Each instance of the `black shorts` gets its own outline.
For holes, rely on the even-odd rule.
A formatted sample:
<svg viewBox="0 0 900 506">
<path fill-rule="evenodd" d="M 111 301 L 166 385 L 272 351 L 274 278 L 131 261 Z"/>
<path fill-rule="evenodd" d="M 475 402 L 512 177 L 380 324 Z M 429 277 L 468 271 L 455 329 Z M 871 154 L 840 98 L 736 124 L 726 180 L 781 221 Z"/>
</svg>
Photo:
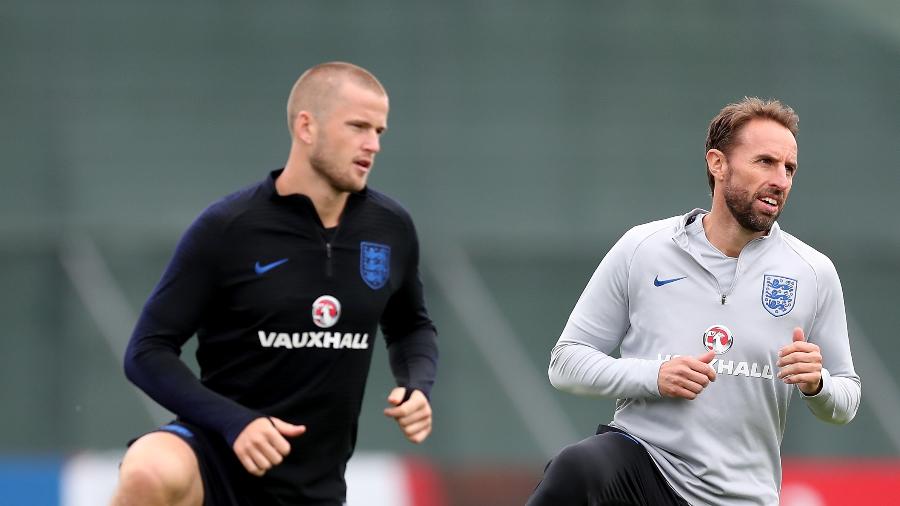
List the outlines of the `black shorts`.
<svg viewBox="0 0 900 506">
<path fill-rule="evenodd" d="M 185 421 L 178 420 L 160 427 L 152 432 L 166 432 L 176 435 L 191 447 L 197 459 L 204 491 L 204 506 L 252 506 L 265 503 L 253 497 L 254 486 L 251 482 L 254 477 L 245 470 L 233 451 L 224 439 Z"/>
<path fill-rule="evenodd" d="M 277 469 L 271 470 L 263 477 L 257 477 L 249 473 L 240 462 L 231 447 L 222 436 L 213 431 L 209 431 L 183 420 L 176 420 L 153 431 L 172 433 L 188 443 L 197 458 L 204 491 L 203 506 L 347 506 L 342 493 L 340 498 L 328 498 L 322 497 L 321 489 L 316 491 L 320 498 L 299 497 L 304 495 L 303 486 L 290 475 L 274 476 Z M 329 480 L 326 484 L 326 491 L 335 488 Z M 333 479 L 331 472 L 324 474 L 326 479 Z M 287 462 L 283 462 L 278 469 L 282 469 Z"/>
<path fill-rule="evenodd" d="M 623 431 L 602 424 L 598 429 L 597 434 L 565 448 L 547 464 L 543 478 L 528 501 L 526 506 L 690 506 L 670 486 L 642 444 Z"/>
</svg>

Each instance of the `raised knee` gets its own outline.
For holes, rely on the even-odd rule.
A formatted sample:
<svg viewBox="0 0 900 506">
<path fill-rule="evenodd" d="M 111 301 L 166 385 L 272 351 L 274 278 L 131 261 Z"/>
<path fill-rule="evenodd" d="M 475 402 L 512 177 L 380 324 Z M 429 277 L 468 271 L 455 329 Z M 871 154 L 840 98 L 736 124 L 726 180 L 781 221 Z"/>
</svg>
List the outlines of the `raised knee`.
<svg viewBox="0 0 900 506">
<path fill-rule="evenodd" d="M 116 495 L 117 499 L 116 506 L 199 504 L 202 495 L 197 495 L 202 486 L 199 482 L 199 476 L 195 476 L 190 473 L 179 474 L 171 469 L 157 464 L 144 462 L 123 465 L 120 471 L 119 483 Z"/>
<path fill-rule="evenodd" d="M 127 452 L 120 468 L 119 483 L 114 504 L 118 506 L 168 504 L 199 504 L 197 498 L 202 499 L 202 486 L 196 459 L 186 443 L 165 438 L 155 437 L 156 441 L 137 441 Z"/>
<path fill-rule="evenodd" d="M 549 462 L 545 472 L 545 478 L 549 478 L 549 482 L 559 485 L 565 484 L 565 488 L 573 487 L 580 488 L 586 476 L 586 465 L 588 462 L 588 456 L 583 448 L 577 444 L 573 444 L 564 448 Z"/>
<path fill-rule="evenodd" d="M 119 483 L 119 496 L 126 498 L 141 498 L 145 502 L 149 504 L 164 502 L 170 496 L 177 495 L 179 484 L 166 479 L 165 474 L 150 466 L 142 465 L 133 465 L 127 466 L 123 465 L 120 470 Z M 137 501 L 128 501 L 121 504 L 138 503 Z"/>
<path fill-rule="evenodd" d="M 572 444 L 562 449 L 555 459 L 567 467 L 571 466 L 573 467 L 582 468 L 590 462 L 595 457 L 592 453 L 591 449 L 582 442 Z"/>
</svg>

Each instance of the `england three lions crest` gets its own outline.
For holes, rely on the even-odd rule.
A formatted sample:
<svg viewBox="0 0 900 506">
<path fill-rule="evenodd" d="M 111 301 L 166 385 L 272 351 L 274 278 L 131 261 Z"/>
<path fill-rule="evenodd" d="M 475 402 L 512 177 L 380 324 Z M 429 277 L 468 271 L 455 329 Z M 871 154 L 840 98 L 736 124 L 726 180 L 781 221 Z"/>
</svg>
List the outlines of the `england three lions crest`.
<svg viewBox="0 0 900 506">
<path fill-rule="evenodd" d="M 376 290 L 382 288 L 388 280 L 390 275 L 390 246 L 377 243 L 365 242 L 360 242 L 360 273 L 363 280 L 369 287 Z"/>
<path fill-rule="evenodd" d="M 789 313 L 793 308 L 796 297 L 798 284 L 797 280 L 783 276 L 771 275 L 764 275 L 764 279 L 762 295 L 762 304 L 767 311 L 774 316 L 779 317 Z"/>
</svg>

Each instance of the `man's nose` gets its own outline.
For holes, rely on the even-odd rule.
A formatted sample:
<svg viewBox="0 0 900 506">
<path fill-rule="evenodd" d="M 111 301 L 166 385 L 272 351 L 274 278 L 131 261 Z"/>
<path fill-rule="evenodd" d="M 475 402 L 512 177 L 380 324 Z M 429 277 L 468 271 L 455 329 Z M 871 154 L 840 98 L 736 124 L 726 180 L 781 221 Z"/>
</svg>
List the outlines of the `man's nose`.
<svg viewBox="0 0 900 506">
<path fill-rule="evenodd" d="M 374 153 L 378 153 L 380 150 L 380 136 L 374 132 L 370 132 L 367 136 L 363 145 L 363 149 L 369 152 Z"/>
<path fill-rule="evenodd" d="M 780 164 L 776 171 L 772 184 L 777 187 L 782 189 L 786 189 L 790 187 L 791 183 L 791 179 L 788 174 L 789 170 L 784 164 Z"/>
</svg>

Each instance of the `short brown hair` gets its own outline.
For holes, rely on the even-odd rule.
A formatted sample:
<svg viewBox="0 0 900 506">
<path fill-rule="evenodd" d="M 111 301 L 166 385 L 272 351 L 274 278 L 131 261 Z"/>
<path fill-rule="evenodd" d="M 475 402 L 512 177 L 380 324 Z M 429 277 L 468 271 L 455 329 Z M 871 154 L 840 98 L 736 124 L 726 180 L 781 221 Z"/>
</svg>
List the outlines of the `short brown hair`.
<svg viewBox="0 0 900 506">
<path fill-rule="evenodd" d="M 331 104 L 341 84 L 348 81 L 387 97 L 386 90 L 374 75 L 365 69 L 351 63 L 335 61 L 319 64 L 305 71 L 297 80 L 293 86 L 287 101 L 287 112 L 288 130 L 292 131 L 295 118 L 301 110 L 307 110 L 317 115 L 322 115 Z"/>
<path fill-rule="evenodd" d="M 745 97 L 741 100 L 727 105 L 713 118 L 709 126 L 706 144 L 706 153 L 711 149 L 717 149 L 727 154 L 728 150 L 733 146 L 742 127 L 752 119 L 761 118 L 774 120 L 789 130 L 796 138 L 798 131 L 799 117 L 792 108 L 774 99 L 765 100 L 755 97 Z M 712 192 L 714 189 L 715 181 L 707 166 L 708 183 Z"/>
</svg>

